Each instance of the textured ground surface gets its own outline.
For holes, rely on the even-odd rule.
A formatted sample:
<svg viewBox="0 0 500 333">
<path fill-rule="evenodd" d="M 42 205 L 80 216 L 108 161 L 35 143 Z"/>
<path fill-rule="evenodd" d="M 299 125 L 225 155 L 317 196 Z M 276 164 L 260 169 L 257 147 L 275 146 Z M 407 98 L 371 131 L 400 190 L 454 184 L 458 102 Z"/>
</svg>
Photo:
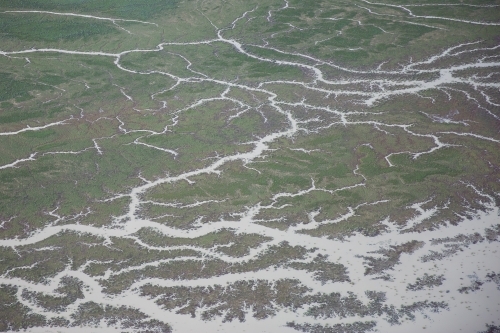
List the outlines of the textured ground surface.
<svg viewBox="0 0 500 333">
<path fill-rule="evenodd" d="M 0 331 L 61 332 L 383 332 L 499 332 L 500 325 L 500 1 L 341 1 L 224 1 L 220 0 L 120 1 L 8 1 L 0 0 Z"/>
</svg>

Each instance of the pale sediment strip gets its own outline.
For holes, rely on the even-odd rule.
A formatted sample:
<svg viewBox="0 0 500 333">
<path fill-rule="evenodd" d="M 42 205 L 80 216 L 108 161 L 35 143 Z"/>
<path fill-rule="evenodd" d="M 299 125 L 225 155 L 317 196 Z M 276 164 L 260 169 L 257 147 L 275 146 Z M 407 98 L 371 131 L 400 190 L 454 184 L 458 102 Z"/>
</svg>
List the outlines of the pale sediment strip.
<svg viewBox="0 0 500 333">
<path fill-rule="evenodd" d="M 77 17 L 93 19 L 100 20 L 109 21 L 113 23 L 118 22 L 129 22 L 145 24 L 158 26 L 157 23 L 145 21 L 129 19 L 115 18 L 98 16 L 85 14 L 81 14 L 68 12 L 67 13 L 63 12 L 45 11 L 31 10 L 9 10 L 2 13 L 25 14 L 47 14 L 59 16 L 64 16 Z"/>
<path fill-rule="evenodd" d="M 34 161 L 37 153 L 33 153 L 27 158 L 19 159 L 11 163 L 4 165 L 0 166 L 0 170 L 3 169 L 13 168 L 17 167 L 18 164 L 28 161 Z"/>
<path fill-rule="evenodd" d="M 401 95 L 415 95 L 424 90 L 446 88 L 458 84 L 466 84 L 473 87 L 498 88 L 499 84 L 476 81 L 472 78 L 463 79 L 453 74 L 469 69 L 487 69 L 499 67 L 500 62 L 484 60 L 446 68 L 415 69 L 418 65 L 428 66 L 443 58 L 486 50 L 480 48 L 451 53 L 459 49 L 476 43 L 467 43 L 454 46 L 424 61 L 413 63 L 396 71 L 358 71 L 337 67 L 347 73 L 359 73 L 407 76 L 433 72 L 439 76 L 433 80 L 389 79 L 378 79 L 376 83 L 381 91 L 355 89 L 347 86 L 354 83 L 367 83 L 369 79 L 327 79 L 317 65 L 336 65 L 306 55 L 281 51 L 270 47 L 263 48 L 304 58 L 315 63 L 315 66 L 294 61 L 283 61 L 255 55 L 245 49 L 243 43 L 223 37 L 222 32 L 232 28 L 251 11 L 247 11 L 232 22 L 229 28 L 216 29 L 217 38 L 198 42 L 175 43 L 162 43 L 153 49 L 136 49 L 116 53 L 73 51 L 54 49 L 35 49 L 13 52 L 0 52 L 5 56 L 38 52 L 52 52 L 65 54 L 112 57 L 117 68 L 130 73 L 144 75 L 165 75 L 175 80 L 174 88 L 183 83 L 212 82 L 227 88 L 220 96 L 197 101 L 174 114 L 215 101 L 228 100 L 243 108 L 249 107 L 245 103 L 226 95 L 232 87 L 265 94 L 270 107 L 284 117 L 287 128 L 274 132 L 247 144 L 253 145 L 253 150 L 222 157 L 217 155 L 214 162 L 204 167 L 151 181 L 143 179 L 146 183 L 113 198 L 129 198 L 130 202 L 126 213 L 116 218 L 110 227 L 98 227 L 76 224 L 55 225 L 55 222 L 23 238 L 0 240 L 0 246 L 16 248 L 34 244 L 65 231 L 101 237 L 104 245 L 111 246 L 113 237 L 132 239 L 145 250 L 166 251 L 187 249 L 196 251 L 204 257 L 183 257 L 153 261 L 114 272 L 108 271 L 102 276 L 93 277 L 84 273 L 84 269 L 91 261 L 75 270 L 67 268 L 50 279 L 48 285 L 31 283 L 5 275 L 0 279 L 2 283 L 19 286 L 18 299 L 35 312 L 51 317 L 61 316 L 70 318 L 79 304 L 89 301 L 118 307 L 124 305 L 140 310 L 152 318 L 173 324 L 176 330 L 183 332 L 217 329 L 233 332 L 249 325 L 267 330 L 289 332 L 294 330 L 283 326 L 288 321 L 297 320 L 322 324 L 346 322 L 337 318 L 312 318 L 304 315 L 304 311 L 288 312 L 284 309 L 276 316 L 260 322 L 248 317 L 246 324 L 224 323 L 219 319 L 206 323 L 198 319 L 186 320 L 185 316 L 161 309 L 154 302 L 139 295 L 139 287 L 149 284 L 170 287 L 182 286 L 205 287 L 217 284 L 228 285 L 237 281 L 259 280 L 273 281 L 295 277 L 314 292 L 322 293 L 337 292 L 343 295 L 352 292 L 365 303 L 369 300 L 363 292 L 370 290 L 385 291 L 388 305 L 402 306 L 430 299 L 426 291 L 405 294 L 406 285 L 423 272 L 442 272 L 450 283 L 435 290 L 442 291 L 450 287 L 451 292 L 438 298 L 449 303 L 454 320 L 471 321 L 483 313 L 484 306 L 467 313 L 459 301 L 467 302 L 469 298 L 456 294 L 461 282 L 456 279 L 475 269 L 494 267 L 498 256 L 488 255 L 487 250 L 498 250 L 497 243 L 481 242 L 438 262 L 448 264 L 437 268 L 435 262 L 420 260 L 428 253 L 445 250 L 445 245 L 434 245 L 431 240 L 437 236 L 451 238 L 464 234 L 479 232 L 498 223 L 492 212 L 495 206 L 488 204 L 489 214 L 479 213 L 479 219 L 417 233 L 407 231 L 437 213 L 440 207 L 423 210 L 422 203 L 414 204 L 418 215 L 401 228 L 387 220 L 379 222 L 387 227 L 379 236 L 369 237 L 356 233 L 342 240 L 308 236 L 302 232 L 324 225 L 348 221 L 361 206 L 383 204 L 388 200 L 362 203 L 356 207 L 349 207 L 335 219 L 316 221 L 317 212 L 308 212 L 309 223 L 299 223 L 286 230 L 273 229 L 265 226 L 265 220 L 258 219 L 257 215 L 264 210 L 281 209 L 287 205 L 277 206 L 281 198 L 295 198 L 318 190 L 329 193 L 366 185 L 362 182 L 333 190 L 317 188 L 313 182 L 309 188 L 292 193 L 276 193 L 270 197 L 271 204 L 259 203 L 230 218 L 195 224 L 192 229 L 183 230 L 167 226 L 139 216 L 143 204 L 148 203 L 185 209 L 215 202 L 198 202 L 182 205 L 153 202 L 143 199 L 144 193 L 160 185 L 184 181 L 192 182 L 191 178 L 201 175 L 222 174 L 224 165 L 236 161 L 245 165 L 262 158 L 272 143 L 281 138 L 292 138 L 300 133 L 309 133 L 301 125 L 305 122 L 284 108 L 289 106 L 309 108 L 337 115 L 341 121 L 323 125 L 323 129 L 338 125 L 365 125 L 377 128 L 392 127 L 401 129 L 409 135 L 429 139 L 435 146 L 423 152 L 407 152 L 415 157 L 453 145 L 441 142 L 437 135 L 416 133 L 410 130 L 410 124 L 390 124 L 374 121 L 352 121 L 348 118 L 360 112 L 346 112 L 300 103 L 288 103 L 278 99 L 278 94 L 263 86 L 273 84 L 294 84 L 327 95 L 359 96 L 366 105 L 372 105 L 381 100 Z M 265 81 L 256 87 L 212 78 L 198 71 L 190 71 L 199 76 L 183 78 L 163 71 L 138 71 L 124 67 L 120 62 L 122 56 L 134 52 L 157 52 L 171 46 L 203 45 L 223 42 L 232 46 L 236 51 L 256 60 L 307 69 L 313 73 L 312 82 Z M 107 295 L 99 282 L 112 276 L 176 261 L 215 259 L 230 263 L 243 263 L 262 254 L 272 245 L 283 243 L 315 250 L 315 254 L 328 255 L 329 261 L 347 266 L 351 283 L 322 283 L 313 278 L 312 272 L 284 267 L 272 267 L 245 273 L 224 274 L 214 277 L 186 280 L 139 278 L 125 291 L 117 295 Z M 248 254 L 238 259 L 210 249 L 193 246 L 152 246 L 132 235 L 143 228 L 151 228 L 168 237 L 197 238 L 226 228 L 240 234 L 258 234 L 272 240 L 250 250 Z M 49 312 L 21 297 L 23 289 L 53 294 L 61 278 L 66 275 L 75 276 L 85 284 L 84 298 L 71 305 L 62 313 Z M 374 279 L 373 275 L 365 275 L 366 263 L 363 257 L 368 255 L 381 256 L 373 251 L 400 245 L 412 241 L 424 242 L 423 246 L 412 254 L 402 253 L 400 261 L 387 271 L 390 280 Z M 445 131 L 438 134 L 465 136 L 497 143 L 497 139 L 476 134 Z M 117 118 L 120 123 L 118 130 L 122 133 L 145 132 L 151 135 L 167 133 L 148 130 L 126 130 L 124 122 Z M 134 143 L 175 155 L 176 151 L 141 143 L 138 138 Z M 328 85 L 345 85 L 345 89 L 331 89 L 315 87 L 318 82 Z M 385 326 L 384 318 L 365 317 L 366 320 L 376 320 L 388 332 L 394 328 Z M 460 263 L 471 265 L 459 273 L 458 269 Z M 95 149 L 102 155 L 97 139 L 93 139 Z M 58 247 L 45 247 L 42 251 L 57 251 Z M 494 296 L 499 294 L 489 286 L 487 292 Z M 29 128 L 3 135 L 12 135 L 30 130 Z M 121 93 L 129 100 L 133 100 L 122 88 Z M 472 251 L 480 251 L 479 255 L 472 260 Z M 188 68 L 193 64 L 183 56 Z M 494 106 L 493 102 L 486 98 L 486 104 Z M 433 314 L 425 313 L 434 319 Z M 386 159 L 390 165 L 389 154 Z"/>
<path fill-rule="evenodd" d="M 375 5 L 401 9 L 406 12 L 412 17 L 414 18 L 431 19 L 444 20 L 463 23 L 478 25 L 491 26 L 500 26 L 500 22 L 489 22 L 475 21 L 467 20 L 436 16 L 428 15 L 415 15 L 410 9 L 406 8 L 408 6 L 388 4 L 383 3 L 371 2 L 367 0 L 360 0 L 366 3 L 371 5 Z M 484 6 L 484 8 L 488 8 L 491 6 Z M 429 4 L 432 5 L 434 4 Z"/>
<path fill-rule="evenodd" d="M 32 127 L 28 125 L 24 128 L 16 131 L 8 132 L 0 132 L 0 136 L 5 136 L 16 135 L 25 132 L 33 131 L 37 131 L 41 130 L 54 126 L 62 125 L 66 125 L 67 123 L 66 122 L 70 119 L 66 119 L 66 120 L 59 121 L 40 126 Z"/>
</svg>

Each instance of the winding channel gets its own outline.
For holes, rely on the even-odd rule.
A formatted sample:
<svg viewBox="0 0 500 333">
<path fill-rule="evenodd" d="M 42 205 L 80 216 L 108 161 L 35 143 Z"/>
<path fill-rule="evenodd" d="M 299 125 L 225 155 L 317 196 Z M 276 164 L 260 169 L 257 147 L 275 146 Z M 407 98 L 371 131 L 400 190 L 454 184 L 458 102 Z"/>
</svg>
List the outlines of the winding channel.
<svg viewBox="0 0 500 333">
<path fill-rule="evenodd" d="M 304 136 L 337 126 L 367 126 L 385 132 L 396 129 L 413 138 L 424 138 L 433 144 L 426 150 L 393 152 L 384 157 L 388 166 L 395 166 L 392 155 L 406 154 L 415 159 L 443 148 L 458 146 L 449 138 L 465 137 L 490 143 L 500 148 L 500 137 L 487 136 L 467 130 L 421 133 L 410 124 L 388 123 L 376 120 L 376 114 L 359 111 L 338 110 L 333 106 L 316 105 L 308 101 L 287 102 L 269 87 L 279 85 L 297 87 L 326 96 L 349 97 L 367 109 L 389 99 L 408 95 L 415 96 L 431 89 L 445 95 L 458 94 L 463 96 L 493 121 L 500 121 L 498 98 L 500 83 L 465 74 L 472 69 L 500 71 L 499 45 L 486 47 L 479 41 L 454 45 L 424 60 L 406 64 L 397 70 L 382 70 L 383 66 L 366 71 L 347 68 L 304 54 L 285 51 L 267 45 L 244 45 L 240 41 L 226 37 L 224 33 L 234 29 L 255 11 L 251 9 L 235 19 L 228 27 L 218 28 L 212 23 L 215 37 L 206 40 L 187 42 L 164 42 L 151 49 L 132 49 L 117 53 L 44 48 L 0 52 L 4 57 L 27 57 L 36 53 L 47 53 L 112 58 L 117 69 L 137 75 L 165 75 L 176 83 L 162 92 L 190 83 L 211 83 L 226 89 L 218 96 L 202 99 L 172 113 L 172 123 L 162 131 L 144 130 L 126 130 L 126 123 L 117 117 L 120 134 L 139 133 L 146 135 L 161 135 L 176 125 L 176 119 L 181 113 L 215 101 L 228 101 L 244 112 L 257 108 L 227 94 L 234 88 L 266 96 L 265 104 L 283 117 L 287 126 L 245 144 L 252 148 L 247 151 L 225 156 L 217 156 L 203 167 L 151 180 L 142 178 L 142 183 L 127 192 L 104 198 L 102 202 L 128 199 L 128 207 L 122 215 L 113 217 L 113 224 L 101 227 L 79 224 L 77 216 L 61 216 L 55 211 L 50 214 L 54 221 L 22 238 L 0 239 L 0 246 L 14 249 L 39 243 L 53 236 L 66 232 L 97 236 L 106 246 L 112 246 L 112 237 L 132 240 L 145 251 L 190 250 L 201 255 L 154 261 L 116 271 L 109 270 L 101 276 L 90 276 L 84 271 L 92 261 L 76 269 L 69 267 L 49 278 L 47 284 L 29 282 L 9 275 L 9 270 L 0 277 L 0 284 L 18 286 L 17 300 L 34 312 L 49 318 L 61 317 L 71 321 L 80 304 L 91 302 L 118 307 L 125 306 L 137 309 L 148 317 L 171 325 L 175 332 L 244 332 L 297 332 L 285 324 L 292 321 L 323 325 L 348 324 L 358 321 L 375 321 L 379 332 L 415 332 L 426 326 L 426 332 L 456 331 L 460 329 L 470 332 L 482 329 L 484 323 L 500 324 L 500 286 L 487 282 L 483 289 L 472 294 L 456 293 L 465 284 L 461 278 L 495 269 L 500 274 L 500 242 L 481 241 L 462 248 L 451 256 L 425 261 L 426 256 L 447 251 L 446 243 L 432 242 L 436 239 L 454 239 L 464 235 L 478 234 L 485 240 L 487 230 L 498 226 L 499 212 L 493 197 L 470 185 L 477 195 L 483 198 L 484 212 L 474 212 L 474 217 L 457 224 L 445 224 L 436 229 L 416 233 L 408 230 L 436 214 L 443 207 L 423 208 L 425 202 L 414 204 L 415 216 L 402 226 L 387 220 L 381 222 L 386 228 L 378 235 L 369 237 L 357 232 L 343 240 L 311 236 L 303 232 L 323 225 L 339 223 L 353 217 L 361 207 L 383 204 L 386 200 L 366 202 L 340 213 L 337 219 L 316 221 L 317 212 L 308 212 L 309 221 L 299 223 L 285 230 L 267 227 L 259 217 L 262 212 L 284 209 L 279 199 L 301 197 L 313 192 L 321 192 L 332 195 L 343 190 L 365 186 L 366 178 L 356 169 L 351 172 L 359 178 L 359 183 L 331 190 L 317 186 L 312 179 L 310 187 L 294 192 L 275 193 L 267 202 L 247 207 L 239 215 L 201 223 L 190 229 L 181 229 L 165 225 L 143 216 L 142 211 L 146 204 L 187 209 L 194 207 L 219 204 L 217 199 L 184 204 L 157 202 L 145 199 L 146 194 L 163 184 L 187 182 L 200 175 L 224 175 L 224 167 L 235 161 L 250 168 L 266 158 L 266 154 L 279 139 Z M 448 303 L 448 308 L 438 313 L 422 310 L 414 320 L 391 325 L 385 315 L 350 316 L 346 318 L 326 318 L 305 316 L 309 305 L 294 311 L 284 308 L 265 320 L 258 320 L 248 315 L 245 322 L 224 322 L 219 317 L 206 321 L 161 308 L 153 299 L 141 295 L 141 288 L 147 285 L 163 287 L 193 287 L 228 286 L 239 281 L 265 280 L 272 283 L 293 277 L 309 289 L 308 293 L 339 293 L 344 297 L 354 294 L 364 304 L 371 302 L 364 291 L 371 290 L 385 292 L 386 303 L 398 308 L 417 302 L 434 301 Z M 182 77 L 160 70 L 138 71 L 121 64 L 122 57 L 132 53 L 148 53 L 169 50 L 170 46 L 214 45 L 219 43 L 227 45 L 240 54 L 257 61 L 300 68 L 312 74 L 309 81 L 266 81 L 254 86 L 217 79 L 192 69 L 191 60 L 181 56 L 192 76 Z M 315 251 L 304 260 L 311 261 L 317 254 L 327 256 L 329 262 L 341 264 L 348 268 L 349 282 L 322 283 L 310 272 L 285 266 L 197 279 L 164 279 L 142 277 L 118 294 L 107 294 L 101 282 L 122 274 L 175 261 L 212 259 L 231 264 L 244 263 L 258 258 L 273 246 L 284 243 Z M 237 234 L 257 234 L 269 240 L 251 249 L 245 256 L 237 257 L 194 245 L 154 246 L 141 240 L 135 233 L 144 228 L 149 228 L 166 237 L 194 239 L 217 231 L 230 230 Z M 22 295 L 26 291 L 56 295 L 62 278 L 72 276 L 83 282 L 83 297 L 66 307 L 65 311 L 49 311 Z M 402 253 L 399 262 L 390 271 L 390 279 L 377 279 L 365 274 L 367 254 L 382 257 L 375 252 L 412 241 L 422 242 L 422 246 L 411 253 Z M 103 155 L 98 138 L 94 138 L 92 145 L 80 151 L 55 151 L 32 154 L 0 166 L 0 170 L 21 167 L 46 154 L 79 154 L 87 150 Z M 428 289 L 406 292 L 405 288 L 422 272 L 441 274 L 446 283 L 434 288 L 431 296 Z M 10 11 L 11 14 L 32 15 L 38 14 L 59 15 L 109 21 L 117 25 L 121 22 L 129 22 L 157 27 L 156 23 L 77 14 L 42 11 Z M 47 129 L 56 126 L 67 126 L 78 121 L 77 117 L 1 133 L 0 137 Z M 483 25 L 500 25 L 500 23 L 460 20 L 440 17 L 415 15 L 407 6 L 389 5 L 406 12 L 411 18 L 452 20 L 466 24 Z M 319 121 L 315 118 L 299 119 L 290 108 L 301 108 L 334 117 L 335 121 Z M 272 59 L 251 53 L 246 46 L 251 46 L 303 60 L 297 61 Z M 140 137 L 131 143 L 150 149 L 160 150 L 168 158 L 175 158 L 179 154 L 173 149 L 159 147 L 142 142 Z M 92 332 L 136 331 L 132 329 L 111 327 L 102 320 Z M 324 66 L 340 71 L 353 79 L 331 79 L 323 70 Z M 440 67 L 443 59 L 460 59 L 469 55 L 475 58 L 447 67 Z M 266 19 L 270 22 L 273 13 L 290 8 L 287 1 L 281 9 L 270 10 Z M 58 332 L 78 332 L 85 329 L 73 328 L 57 328 Z M 47 332 L 48 328 L 29 328 L 28 332 Z M 361 0 L 364 4 L 379 7 L 388 5 Z M 122 87 L 121 92 L 127 101 L 134 102 Z M 57 247 L 39 249 L 48 255 Z M 452 330 L 442 323 L 458 323 Z M 470 90 L 482 96 L 482 101 L 471 95 Z M 495 56 L 476 57 L 488 51 Z M 425 74 L 431 79 L 413 79 Z M 481 322 L 466 320 L 480 316 Z M 368 120 L 355 120 L 363 115 Z M 36 266 L 15 269 L 34 269 Z"/>
</svg>

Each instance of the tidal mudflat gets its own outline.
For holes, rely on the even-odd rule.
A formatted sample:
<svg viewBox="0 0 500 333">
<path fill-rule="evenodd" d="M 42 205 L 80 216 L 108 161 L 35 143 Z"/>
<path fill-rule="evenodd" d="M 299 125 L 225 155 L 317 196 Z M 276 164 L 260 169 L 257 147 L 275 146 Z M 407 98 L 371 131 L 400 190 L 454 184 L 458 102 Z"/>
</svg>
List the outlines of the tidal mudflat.
<svg viewBox="0 0 500 333">
<path fill-rule="evenodd" d="M 0 331 L 55 332 L 343 332 L 497 332 L 500 328 L 500 14 L 498 1 L 384 3 L 368 1 L 260 1 L 174 0 L 162 2 L 95 0 L 64 5 L 57 1 L 0 2 L 0 322 Z"/>
</svg>

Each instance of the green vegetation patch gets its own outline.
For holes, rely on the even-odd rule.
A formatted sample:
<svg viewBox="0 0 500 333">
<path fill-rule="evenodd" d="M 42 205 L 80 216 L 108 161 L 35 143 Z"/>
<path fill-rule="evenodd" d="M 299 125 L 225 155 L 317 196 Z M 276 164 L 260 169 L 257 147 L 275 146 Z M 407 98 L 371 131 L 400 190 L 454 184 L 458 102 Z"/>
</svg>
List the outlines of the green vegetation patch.
<svg viewBox="0 0 500 333">
<path fill-rule="evenodd" d="M 117 28 L 110 23 L 97 20 L 92 20 L 84 18 L 73 17 L 51 16 L 47 14 L 42 14 L 29 13 L 25 14 L 15 13 L 2 13 L 0 21 L 0 30 L 4 37 L 30 41 L 34 41 L 55 42 L 61 40 L 73 40 L 92 37 L 116 31 Z"/>
<path fill-rule="evenodd" d="M 84 14 L 91 14 L 109 16 L 116 18 L 133 19 L 144 20 L 159 15 L 176 7 L 179 0 L 155 0 L 151 1 L 145 0 L 53 0 L 46 1 L 42 0 L 16 0 L 18 1 L 0 0 L 0 8 L 10 9 L 39 10 L 67 12 L 72 12 Z"/>
<path fill-rule="evenodd" d="M 15 75 L 8 73 L 4 72 L 0 72 L 0 101 L 6 101 L 11 99 L 15 99 L 17 101 L 24 101 L 32 98 L 31 91 L 38 90 L 46 90 L 50 88 L 38 83 L 34 83 L 30 80 L 25 80 L 17 78 Z M 6 117 L 4 121 L 0 120 L 1 123 L 8 122 L 15 122 L 24 119 L 16 119 L 16 117 L 10 118 L 0 113 L 0 117 Z"/>
<path fill-rule="evenodd" d="M 19 302 L 16 296 L 18 288 L 10 285 L 0 285 L 0 312 L 3 314 L 0 317 L 0 331 L 28 329 L 32 327 L 36 327 L 43 326 L 47 324 L 46 318 L 41 315 L 33 313 L 30 309 Z"/>
</svg>

